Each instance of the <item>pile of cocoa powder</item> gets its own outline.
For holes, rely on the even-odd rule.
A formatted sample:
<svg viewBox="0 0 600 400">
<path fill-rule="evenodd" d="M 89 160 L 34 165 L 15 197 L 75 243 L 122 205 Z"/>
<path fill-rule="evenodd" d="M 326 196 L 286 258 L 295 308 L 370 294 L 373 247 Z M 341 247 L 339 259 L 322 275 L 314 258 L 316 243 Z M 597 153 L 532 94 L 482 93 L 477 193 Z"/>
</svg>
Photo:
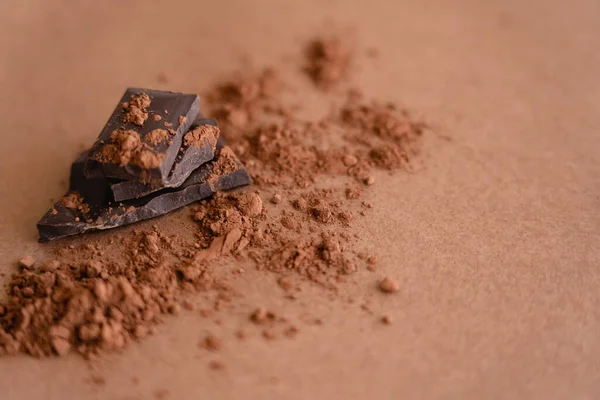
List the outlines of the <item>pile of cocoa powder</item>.
<svg viewBox="0 0 600 400">
<path fill-rule="evenodd" d="M 366 100 L 357 89 L 348 89 L 342 105 L 320 120 L 308 121 L 298 118 L 294 109 L 283 104 L 280 97 L 286 87 L 275 68 L 267 68 L 255 74 L 240 74 L 230 81 L 218 84 L 208 96 L 212 114 L 219 119 L 223 136 L 248 169 L 255 183 L 245 190 L 221 193 L 188 208 L 189 212 L 163 217 L 189 219 L 194 226 L 192 234 L 166 235 L 157 228 L 126 228 L 115 232 L 48 245 L 48 258 L 37 261 L 24 256 L 10 282 L 7 301 L 0 306 L 0 354 L 26 353 L 37 357 L 66 354 L 75 351 L 87 357 L 122 348 L 153 333 L 165 314 L 177 314 L 181 308 L 194 309 L 192 298 L 200 292 L 212 294 L 212 307 L 200 310 L 203 316 L 226 311 L 243 294 L 233 291 L 229 283 L 241 269 L 229 273 L 218 266 L 237 259 L 248 261 L 259 271 L 275 276 L 278 286 L 293 300 L 299 285 L 314 284 L 335 294 L 348 276 L 363 268 L 373 270 L 378 257 L 353 250 L 352 226 L 356 219 L 368 214 L 372 205 L 361 200 L 362 193 L 375 183 L 374 172 L 378 170 L 394 171 L 404 168 L 417 153 L 424 125 L 393 104 Z M 343 87 L 353 55 L 341 40 L 329 41 L 315 40 L 309 46 L 307 72 L 318 88 Z M 262 325 L 264 339 L 274 339 L 279 331 L 290 338 L 296 335 L 299 328 L 260 306 L 248 318 L 248 323 Z M 210 351 L 219 351 L 220 338 L 206 337 L 199 343 Z M 317 185 L 330 176 L 344 184 L 334 189 L 320 189 Z M 379 286 L 386 294 L 397 291 L 396 282 L 388 279 Z M 132 116 L 139 117 L 137 110 L 133 101 L 129 106 Z M 242 339 L 246 334 L 241 329 L 236 335 Z M 72 199 L 75 208 L 83 199 Z M 391 323 L 390 317 L 383 317 L 384 323 Z"/>
</svg>

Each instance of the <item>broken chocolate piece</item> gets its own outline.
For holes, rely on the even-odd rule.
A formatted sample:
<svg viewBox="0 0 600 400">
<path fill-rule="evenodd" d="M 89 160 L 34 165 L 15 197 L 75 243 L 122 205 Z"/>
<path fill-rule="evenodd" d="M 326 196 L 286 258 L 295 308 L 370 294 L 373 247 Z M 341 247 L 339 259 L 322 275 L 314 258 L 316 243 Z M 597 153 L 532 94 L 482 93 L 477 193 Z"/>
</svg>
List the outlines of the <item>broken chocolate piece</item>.
<svg viewBox="0 0 600 400">
<path fill-rule="evenodd" d="M 168 177 L 183 141 L 183 137 L 198 114 L 199 110 L 199 97 L 194 94 L 189 94 L 130 88 L 126 92 L 112 114 L 89 153 L 89 158 L 85 167 L 85 175 L 89 178 L 101 177 L 164 183 Z M 154 118 L 157 114 L 161 119 Z"/>
<path fill-rule="evenodd" d="M 228 146 L 221 147 L 220 142 L 215 159 L 197 168 L 179 188 L 169 188 L 158 191 L 139 199 L 123 202 L 113 202 L 109 182 L 101 178 L 87 179 L 84 174 L 84 165 L 88 154 L 84 153 L 72 164 L 72 172 L 69 192 L 65 196 L 79 197 L 78 207 L 69 207 L 70 203 L 59 201 L 44 216 L 38 223 L 39 241 L 45 242 L 68 236 L 94 231 L 104 230 L 130 224 L 163 215 L 176 209 L 208 197 L 218 191 L 223 191 L 250 184 L 252 181 L 246 170 Z"/>
<path fill-rule="evenodd" d="M 146 184 L 138 181 L 122 181 L 111 184 L 111 188 L 115 201 L 124 201 L 142 197 L 164 188 L 171 188 L 178 187 L 187 179 L 189 175 L 201 165 L 213 159 L 219 132 L 217 121 L 213 119 L 198 118 L 190 128 L 190 130 L 184 137 L 184 142 L 179 152 L 174 165 L 169 175 L 163 184 L 154 184 L 150 183 Z"/>
</svg>

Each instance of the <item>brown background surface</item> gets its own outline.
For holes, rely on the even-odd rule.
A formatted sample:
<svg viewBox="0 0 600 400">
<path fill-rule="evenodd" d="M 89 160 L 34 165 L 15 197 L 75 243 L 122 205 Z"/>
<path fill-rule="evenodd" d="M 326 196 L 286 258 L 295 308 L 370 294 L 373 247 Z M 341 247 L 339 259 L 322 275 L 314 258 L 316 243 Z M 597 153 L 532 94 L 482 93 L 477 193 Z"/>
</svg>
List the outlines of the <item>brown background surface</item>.
<svg viewBox="0 0 600 400">
<path fill-rule="evenodd" d="M 218 358 L 227 368 L 219 373 L 206 368 L 211 356 L 197 348 L 198 337 L 208 329 L 204 320 L 188 313 L 170 320 L 152 337 L 90 367 L 77 356 L 45 360 L 17 357 L 0 359 L 0 399 L 152 399 L 155 389 L 168 388 L 170 399 L 262 398 L 385 399 L 491 399 L 496 398 L 595 399 L 600 398 L 600 212 L 600 1 L 418 1 L 279 0 L 169 1 L 169 6 L 135 0 L 119 2 L 12 0 L 0 2 L 0 113 L 2 124 L 0 155 L 0 271 L 9 274 L 20 255 L 42 253 L 36 241 L 35 222 L 63 191 L 70 161 L 82 146 L 91 143 L 126 85 L 198 92 L 239 65 L 239 54 L 248 53 L 259 66 L 297 54 L 301 41 L 322 30 L 327 17 L 341 27 L 353 26 L 360 45 L 377 47 L 382 54 L 376 61 L 364 64 L 354 77 L 368 95 L 402 102 L 454 139 L 448 143 L 431 134 L 414 172 L 379 176 L 367 199 L 375 205 L 372 218 L 359 222 L 363 246 L 380 255 L 380 273 L 396 277 L 403 286 L 398 296 L 384 297 L 375 291 L 372 273 L 343 288 L 359 302 L 330 301 L 319 290 L 306 291 L 300 303 L 283 303 L 272 282 L 252 272 L 239 284 L 249 308 L 260 303 L 296 316 L 307 311 L 324 318 L 324 326 L 302 326 L 297 339 L 268 343 L 256 335 L 244 343 L 229 340 Z M 385 327 L 359 309 L 361 299 L 368 299 L 377 315 L 390 312 L 396 323 Z M 248 314 L 242 309 L 223 318 L 222 332 L 232 332 Z M 92 368 L 108 380 L 104 387 L 88 383 Z M 298 89 L 310 99 L 311 87 L 299 77 Z M 169 76 L 169 84 L 156 83 L 160 71 Z M 169 225 L 168 217 L 160 219 L 161 226 Z M 140 379 L 138 386 L 131 383 L 132 375 Z"/>
</svg>

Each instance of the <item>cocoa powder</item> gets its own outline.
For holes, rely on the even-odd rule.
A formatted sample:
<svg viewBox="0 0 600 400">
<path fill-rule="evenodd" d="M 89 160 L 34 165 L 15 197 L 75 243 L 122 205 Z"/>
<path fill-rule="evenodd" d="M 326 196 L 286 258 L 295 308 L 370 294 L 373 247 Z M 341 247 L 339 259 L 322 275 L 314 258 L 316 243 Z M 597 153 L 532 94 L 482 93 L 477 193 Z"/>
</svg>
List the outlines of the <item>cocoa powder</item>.
<svg viewBox="0 0 600 400">
<path fill-rule="evenodd" d="M 309 77 L 318 88 L 325 90 L 329 90 L 336 86 L 342 81 L 348 78 L 350 64 L 352 57 L 352 53 L 347 43 L 339 37 L 328 37 L 326 38 L 316 38 L 309 42 L 305 49 L 306 63 L 305 70 Z"/>
<path fill-rule="evenodd" d="M 152 145 L 156 145 L 160 143 L 165 142 L 169 139 L 169 134 L 167 130 L 161 129 L 155 129 L 149 133 L 145 136 L 145 140 Z"/>
<path fill-rule="evenodd" d="M 142 229 L 128 228 L 104 235 L 72 240 L 67 247 L 59 243 L 48 246 L 49 258 L 33 262 L 25 258 L 9 283 L 7 300 L 0 307 L 0 354 L 26 353 L 35 356 L 64 355 L 74 351 L 88 357 L 108 351 L 122 350 L 130 343 L 153 334 L 164 314 L 177 314 L 192 293 L 202 292 L 212 298 L 211 306 L 202 308 L 200 313 L 209 318 L 226 311 L 242 294 L 233 292 L 227 281 L 243 273 L 242 267 L 229 274 L 217 265 L 235 258 L 247 261 L 259 272 L 274 276 L 278 292 L 292 300 L 304 284 L 315 284 L 335 295 L 346 278 L 361 268 L 374 268 L 378 258 L 357 252 L 352 234 L 357 208 L 366 216 L 370 203 L 355 201 L 372 187 L 363 184 L 376 182 L 377 170 L 394 171 L 405 167 L 417 153 L 425 125 L 414 121 L 406 111 L 388 103 L 368 101 L 355 89 L 343 97 L 343 105 L 321 119 L 303 122 L 280 97 L 285 88 L 276 69 L 268 69 L 237 75 L 230 81 L 220 84 L 207 96 L 230 148 L 224 147 L 222 153 L 236 152 L 256 183 L 250 190 L 218 194 L 189 208 L 189 214 L 170 215 L 164 218 L 186 218 L 193 233 L 167 236 L 155 227 Z M 351 57 L 345 44 L 324 39 L 311 45 L 311 75 L 319 87 L 329 88 L 346 78 Z M 143 157 L 144 145 L 132 132 L 118 131 L 113 136 L 108 157 L 116 162 L 153 165 L 152 156 Z M 265 339 L 296 336 L 300 330 L 271 311 L 259 307 L 249 313 L 248 325 L 258 324 Z M 124 104 L 129 120 L 143 123 L 150 99 L 142 96 Z M 223 345 L 219 338 L 209 336 L 200 341 L 203 348 L 218 350 Z M 85 199 L 74 196 L 62 202 L 85 213 Z M 214 172 L 221 173 L 232 167 L 233 157 L 222 157 Z M 342 184 L 328 189 L 317 188 L 324 179 L 333 177 Z M 386 292 L 398 291 L 398 283 L 381 281 L 379 288 Z M 247 337 L 246 331 L 239 328 L 237 337 Z M 286 324 L 279 331 L 276 324 Z M 190 138 L 202 139 L 202 134 Z"/>
<path fill-rule="evenodd" d="M 133 130 L 116 130 L 111 133 L 111 143 L 104 145 L 102 151 L 94 156 L 99 161 L 107 163 L 114 163 L 124 167 L 127 164 L 136 165 L 144 169 L 157 168 L 164 158 L 164 154 L 158 154 L 149 149 L 142 141 L 139 134 Z M 160 135 L 163 130 L 154 130 L 151 141 L 154 141 Z"/>
<path fill-rule="evenodd" d="M 147 109 L 151 104 L 151 100 L 149 96 L 145 93 L 141 93 L 136 95 L 132 95 L 130 101 L 122 104 L 124 111 L 123 120 L 137 125 L 142 126 L 148 118 L 148 114 Z"/>
<path fill-rule="evenodd" d="M 199 148 L 207 144 L 214 148 L 220 135 L 220 130 L 216 127 L 208 125 L 202 125 L 197 128 L 190 131 L 184 136 L 184 144 L 187 146 L 193 146 Z"/>
</svg>

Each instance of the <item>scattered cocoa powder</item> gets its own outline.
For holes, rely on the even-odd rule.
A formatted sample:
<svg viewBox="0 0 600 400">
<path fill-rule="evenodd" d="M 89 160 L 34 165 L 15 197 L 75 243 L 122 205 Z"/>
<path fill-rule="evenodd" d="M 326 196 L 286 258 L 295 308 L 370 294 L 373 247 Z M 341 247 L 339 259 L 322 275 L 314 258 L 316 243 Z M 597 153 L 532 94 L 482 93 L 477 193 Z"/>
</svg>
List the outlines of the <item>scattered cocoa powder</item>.
<svg viewBox="0 0 600 400">
<path fill-rule="evenodd" d="M 254 323 L 259 324 L 263 324 L 267 322 L 272 321 L 275 319 L 275 314 L 269 311 L 268 311 L 264 308 L 257 308 L 252 314 L 250 318 Z"/>
<path fill-rule="evenodd" d="M 208 335 L 200 342 L 200 346 L 208 350 L 213 351 L 217 351 L 221 349 L 223 344 L 221 339 L 213 335 Z"/>
<path fill-rule="evenodd" d="M 33 267 L 35 263 L 35 259 L 32 256 L 28 255 L 26 256 L 25 256 L 18 261 L 19 266 L 23 268 L 27 268 L 28 269 Z"/>
<path fill-rule="evenodd" d="M 205 318 L 208 318 L 213 317 L 215 313 L 214 310 L 208 309 L 201 309 L 200 311 L 200 315 Z"/>
<path fill-rule="evenodd" d="M 282 196 L 279 194 L 274 194 L 272 198 L 271 199 L 271 203 L 276 204 L 277 204 L 281 203 L 282 199 Z"/>
<path fill-rule="evenodd" d="M 225 366 L 222 362 L 212 360 L 209 364 L 209 368 L 213 370 L 222 370 L 226 367 Z"/>
<path fill-rule="evenodd" d="M 248 336 L 247 332 L 241 329 L 237 331 L 236 332 L 235 334 L 237 338 L 241 340 L 245 340 Z"/>
<path fill-rule="evenodd" d="M 251 71 L 234 77 L 231 81 L 218 85 L 215 91 L 208 94 L 208 100 L 216 107 L 213 111 L 216 118 L 222 123 L 226 130 L 237 132 L 246 127 L 257 119 L 260 112 L 266 108 L 273 108 L 277 103 L 274 97 L 280 93 L 282 86 L 278 73 L 274 69 L 266 68 L 257 73 Z"/>
<path fill-rule="evenodd" d="M 346 278 L 367 264 L 367 268 L 377 263 L 360 257 L 352 235 L 353 207 L 359 207 L 365 214 L 371 206 L 368 202 L 354 202 L 368 186 L 355 187 L 378 170 L 394 171 L 406 167 L 418 150 L 424 125 L 413 120 L 408 113 L 392 104 L 366 101 L 358 91 L 349 92 L 342 105 L 320 120 L 306 122 L 295 116 L 295 109 L 284 104 L 279 95 L 285 88 L 276 69 L 265 69 L 256 73 L 250 72 L 218 86 L 207 97 L 229 146 L 222 149 L 223 161 L 214 167 L 216 173 L 230 170 L 235 162 L 234 151 L 247 168 L 256 183 L 250 190 L 220 193 L 189 208 L 194 234 L 167 237 L 155 228 L 119 230 L 107 235 L 87 238 L 88 246 L 74 238 L 70 245 L 48 245 L 52 256 L 31 266 L 21 265 L 9 284 L 7 301 L 0 306 L 0 354 L 24 353 L 36 356 L 63 355 L 75 351 L 87 357 L 103 352 L 121 350 L 131 342 L 152 335 L 164 314 L 177 312 L 190 293 L 201 292 L 213 297 L 211 306 L 200 311 L 201 316 L 210 317 L 225 312 L 238 296 L 226 282 L 236 275 L 216 266 L 230 257 L 240 257 L 259 272 L 272 275 L 286 297 L 294 299 L 304 283 L 313 283 L 335 294 Z M 329 88 L 346 79 L 351 56 L 344 43 L 331 43 L 327 39 L 310 45 L 315 56 L 311 75 L 320 88 Z M 104 157 L 117 163 L 131 163 L 146 166 L 160 163 L 140 139 L 129 131 L 114 131 Z M 300 330 L 266 309 L 258 308 L 251 315 L 251 322 L 260 325 L 265 339 L 275 339 L 277 323 L 286 324 L 280 331 L 285 336 L 295 336 Z M 131 119 L 143 123 L 148 117 L 143 115 L 151 99 L 142 97 L 129 102 L 125 108 Z M 316 185 L 332 175 L 343 184 L 340 188 L 318 189 Z M 206 348 L 217 349 L 223 344 L 219 338 L 208 336 L 200 344 Z M 65 203 L 84 212 L 86 203 L 75 196 Z M 237 337 L 246 338 L 245 330 L 239 329 Z M 279 206 L 265 205 L 264 198 Z M 398 284 L 394 282 L 391 291 L 399 290 Z"/>
<path fill-rule="evenodd" d="M 182 302 L 183 307 L 187 310 L 190 311 L 194 311 L 195 309 L 195 305 L 191 302 L 188 300 L 186 300 Z"/>
<path fill-rule="evenodd" d="M 160 389 L 155 390 L 154 395 L 157 400 L 164 400 L 168 398 L 170 391 L 167 389 L 162 388 Z"/>
<path fill-rule="evenodd" d="M 378 285 L 380 290 L 384 293 L 394 293 L 399 291 L 400 287 L 399 283 L 396 281 L 388 277 L 385 277 L 380 281 Z"/>
<path fill-rule="evenodd" d="M 284 334 L 286 337 L 293 338 L 297 335 L 299 331 L 297 327 L 295 326 L 289 326 L 289 327 L 285 329 Z"/>
<path fill-rule="evenodd" d="M 340 38 L 334 37 L 316 38 L 309 42 L 306 48 L 306 64 L 305 71 L 316 86 L 324 90 L 328 90 L 334 87 L 348 77 L 350 64 L 352 57 L 352 53 L 347 43 Z"/>
<path fill-rule="evenodd" d="M 276 334 L 273 329 L 265 329 L 264 331 L 263 329 L 262 335 L 265 339 L 270 340 L 275 340 L 276 338 Z"/>
<path fill-rule="evenodd" d="M 347 188 L 345 191 L 345 195 L 347 199 L 352 200 L 358 199 L 359 198 L 361 194 L 361 190 L 357 188 Z"/>
<path fill-rule="evenodd" d="M 92 383 L 96 384 L 97 385 L 104 385 L 106 384 L 106 380 L 104 377 L 97 375 L 93 375 L 90 379 Z"/>
</svg>

